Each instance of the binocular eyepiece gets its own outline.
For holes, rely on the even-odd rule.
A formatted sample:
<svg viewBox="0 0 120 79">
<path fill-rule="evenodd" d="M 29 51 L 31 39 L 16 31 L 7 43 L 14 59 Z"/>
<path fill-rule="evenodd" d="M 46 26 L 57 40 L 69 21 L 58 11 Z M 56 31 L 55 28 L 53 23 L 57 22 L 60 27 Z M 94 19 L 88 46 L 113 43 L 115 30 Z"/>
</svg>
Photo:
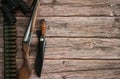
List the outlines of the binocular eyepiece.
<svg viewBox="0 0 120 79">
<path fill-rule="evenodd" d="M 24 1 L 20 0 L 3 0 L 2 3 L 1 9 L 3 16 L 7 19 L 7 23 L 8 22 L 11 24 L 15 24 L 16 20 L 15 15 L 14 17 L 13 13 L 17 7 L 18 8 L 22 11 L 22 12 L 24 15 L 28 15 L 26 14 L 30 12 L 30 10 Z"/>
</svg>

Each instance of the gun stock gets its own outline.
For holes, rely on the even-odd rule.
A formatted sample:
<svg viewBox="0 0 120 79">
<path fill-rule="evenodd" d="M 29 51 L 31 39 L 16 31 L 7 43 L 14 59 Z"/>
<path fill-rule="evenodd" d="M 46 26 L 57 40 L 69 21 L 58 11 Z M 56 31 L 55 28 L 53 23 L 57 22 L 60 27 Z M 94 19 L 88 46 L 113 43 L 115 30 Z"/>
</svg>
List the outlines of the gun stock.
<svg viewBox="0 0 120 79">
<path fill-rule="evenodd" d="M 29 55 L 29 49 L 30 49 L 28 45 L 26 44 L 24 44 L 23 47 L 23 54 L 24 62 L 22 66 L 19 71 L 19 74 L 18 79 L 29 79 L 32 72 L 32 68 L 30 67 L 29 58 L 28 59 Z"/>
</svg>

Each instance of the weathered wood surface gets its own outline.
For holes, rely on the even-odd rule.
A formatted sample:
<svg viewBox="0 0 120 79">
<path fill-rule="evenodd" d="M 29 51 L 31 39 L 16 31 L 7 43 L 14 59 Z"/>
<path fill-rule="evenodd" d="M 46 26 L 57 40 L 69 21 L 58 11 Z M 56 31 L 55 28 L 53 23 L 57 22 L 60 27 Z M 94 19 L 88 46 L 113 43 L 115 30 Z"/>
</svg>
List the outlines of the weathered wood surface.
<svg viewBox="0 0 120 79">
<path fill-rule="evenodd" d="M 104 16 L 102 15 L 108 16 L 106 15 L 110 16 L 114 15 L 112 14 L 112 10 L 111 7 L 107 6 L 89 6 L 85 7 L 87 6 L 83 7 L 79 7 L 78 5 L 42 5 L 39 10 L 39 16 Z"/>
<path fill-rule="evenodd" d="M 87 0 L 74 0 L 76 1 L 70 0 L 65 0 L 67 1 L 61 0 L 44 0 L 46 1 L 42 1 L 41 0 L 42 4 L 39 10 L 39 16 L 115 16 L 115 15 L 119 16 L 120 14 L 120 1 L 118 0 L 112 1 L 114 0 L 91 0 L 93 1 Z M 27 0 L 27 4 L 28 2 L 29 4 L 33 1 L 31 0 L 32 1 Z"/>
<path fill-rule="evenodd" d="M 41 77 L 41 79 L 119 79 L 120 78 L 119 74 L 120 74 L 119 70 L 103 70 L 105 71 L 99 70 L 101 71 L 86 71 L 88 72 L 83 71 L 79 72 L 80 71 L 72 72 L 63 73 L 65 72 L 61 73 L 60 73 L 56 74 L 58 73 L 50 74 L 46 75 L 46 74 Z M 35 78 L 35 76 L 32 77 L 35 79 L 39 79 L 40 78 Z"/>
<path fill-rule="evenodd" d="M 47 28 L 47 32 L 46 36 L 55 36 L 59 37 L 57 36 L 72 37 L 120 37 L 120 17 L 38 17 L 38 21 L 36 27 L 37 25 L 36 29 L 39 28 L 39 20 L 43 18 L 46 19 L 48 27 Z M 20 18 L 16 18 L 19 19 L 17 23 L 16 22 L 17 34 L 18 38 L 19 36 L 23 36 L 27 25 L 28 23 L 27 24 L 28 20 L 27 22 L 28 19 L 21 17 L 23 18 L 18 17 Z M 2 29 L 3 31 L 2 27 L 0 27 L 0 36 L 4 35 L 2 33 Z M 2 22 L 2 18 L 0 21 L 1 22 Z M 0 24 L 0 26 L 2 26 L 2 24 Z"/>
<path fill-rule="evenodd" d="M 59 4 L 73 4 L 86 5 L 84 6 L 91 5 L 98 5 L 105 4 L 103 5 L 109 4 L 107 5 L 114 4 L 120 4 L 120 0 L 65 0 L 67 1 L 61 0 L 41 0 L 41 4 L 54 4 L 52 3 L 56 4 L 54 3 Z"/>
<path fill-rule="evenodd" d="M 42 76 L 41 78 L 36 77 L 34 73 L 34 69 L 33 70 L 33 74 L 30 79 L 120 79 L 120 0 L 41 0 L 41 5 L 38 12 L 38 16 L 36 25 L 36 29 L 40 28 L 39 27 L 39 20 L 44 18 L 45 20 L 46 18 L 47 26 L 47 30 L 46 39 L 47 43 L 45 55 L 45 60 L 43 69 Z M 25 32 L 26 26 L 27 28 L 28 19 L 20 12 L 19 11 L 16 15 L 18 20 L 16 24 L 17 34 L 17 64 L 18 70 L 23 63 L 22 58 L 22 39 Z M 3 72 L 4 74 L 3 65 L 3 38 L 2 40 L 3 35 L 2 20 L 1 11 L 0 13 L 0 66 L 0 79 L 3 79 Z M 37 41 L 35 33 L 34 32 L 34 37 L 32 41 L 31 48 L 30 58 L 31 60 L 31 66 L 34 68 L 34 64 L 36 53 L 36 45 Z M 33 0 L 31 0 L 25 0 L 29 6 L 32 1 Z"/>
<path fill-rule="evenodd" d="M 75 73 L 79 74 L 79 78 L 81 74 L 82 77 L 82 74 L 80 73 L 84 72 L 84 74 L 86 71 L 86 74 L 83 75 L 86 76 L 90 75 L 91 74 L 87 74 L 88 72 L 91 73 L 89 72 L 93 73 L 91 72 L 98 73 L 100 71 L 104 72 L 105 71 L 109 71 L 109 72 L 118 71 L 118 74 L 120 73 L 118 70 L 120 69 L 119 65 L 120 63 L 120 61 L 118 60 L 78 60 L 80 61 L 76 60 L 45 60 L 45 61 L 42 74 L 44 75 L 45 74 L 49 74 L 54 75 L 55 73 L 59 75 L 63 73 L 67 75 L 65 76 L 70 75 L 70 72 L 74 74 L 72 75 L 71 73 L 71 76 L 75 76 Z M 21 66 L 22 61 L 21 60 L 17 60 L 17 64 Z M 34 61 L 32 58 L 31 63 L 32 67 L 33 67 L 35 59 Z M 3 61 L 0 62 L 1 64 L 1 69 L 2 71 L 3 70 L 3 66 L 2 65 Z M 3 72 L 3 71 L 0 72 L 0 76 L 2 76 Z M 117 72 L 116 73 L 117 76 L 115 77 L 119 76 L 117 74 Z M 105 75 L 101 73 L 100 75 Z M 111 77 L 113 76 L 112 74 Z M 61 76 L 63 76 L 62 74 Z M 111 65 L 112 64 L 114 65 Z M 65 73 L 66 72 L 68 73 Z"/>
<path fill-rule="evenodd" d="M 119 79 L 120 77 L 119 73 L 120 75 L 120 69 L 114 69 L 116 70 L 112 69 L 114 70 L 106 70 L 92 71 L 81 71 L 69 72 L 65 73 L 67 72 L 58 73 L 54 73 L 42 74 L 42 76 L 43 77 L 39 78 L 35 76 L 37 75 L 33 74 L 30 79 L 89 79 L 87 78 L 92 79 Z M 3 76 L 0 77 L 2 79 L 3 79 Z"/>
<path fill-rule="evenodd" d="M 47 43 L 45 57 L 47 59 L 68 59 L 66 58 L 71 59 L 120 59 L 120 41 L 119 39 L 99 38 L 86 38 L 88 39 L 84 38 L 48 38 L 46 39 Z M 31 58 L 35 58 L 36 54 L 36 51 L 37 39 L 33 38 L 35 39 L 32 39 L 31 50 L 30 56 Z M 22 58 L 22 39 L 18 39 L 18 44 L 17 42 L 18 47 L 17 58 Z M 1 50 L 0 51 L 3 52 L 3 45 L 0 46 Z M 3 53 L 0 53 L 0 58 L 3 58 Z M 0 41 L 1 44 L 4 41 Z"/>
</svg>

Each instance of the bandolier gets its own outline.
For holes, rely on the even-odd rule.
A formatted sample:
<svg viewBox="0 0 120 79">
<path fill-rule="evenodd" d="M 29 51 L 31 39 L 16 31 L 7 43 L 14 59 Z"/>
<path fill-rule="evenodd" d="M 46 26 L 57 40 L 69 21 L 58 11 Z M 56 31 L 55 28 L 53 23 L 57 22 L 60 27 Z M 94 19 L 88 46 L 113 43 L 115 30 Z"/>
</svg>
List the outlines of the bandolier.
<svg viewBox="0 0 120 79">
<path fill-rule="evenodd" d="M 4 71 L 5 69 L 4 74 L 4 79 L 16 79 L 17 76 L 16 71 L 16 29 L 14 24 L 12 23 L 11 25 L 10 21 L 9 23 L 5 17 L 4 20 L 3 26 L 4 30 Z"/>
</svg>

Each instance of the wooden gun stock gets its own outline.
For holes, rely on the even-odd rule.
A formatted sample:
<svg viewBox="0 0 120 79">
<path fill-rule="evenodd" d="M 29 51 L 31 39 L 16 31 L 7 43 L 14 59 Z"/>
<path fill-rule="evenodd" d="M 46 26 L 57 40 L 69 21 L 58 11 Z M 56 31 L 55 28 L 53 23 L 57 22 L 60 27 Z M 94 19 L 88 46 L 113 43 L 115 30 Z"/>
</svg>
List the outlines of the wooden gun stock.
<svg viewBox="0 0 120 79">
<path fill-rule="evenodd" d="M 23 48 L 23 57 L 24 61 L 23 59 L 24 62 L 18 73 L 19 74 L 18 79 L 29 79 L 32 72 L 32 69 L 29 62 L 29 57 L 28 59 L 29 55 L 29 49 L 28 45 L 24 44 L 22 50 Z"/>
</svg>

